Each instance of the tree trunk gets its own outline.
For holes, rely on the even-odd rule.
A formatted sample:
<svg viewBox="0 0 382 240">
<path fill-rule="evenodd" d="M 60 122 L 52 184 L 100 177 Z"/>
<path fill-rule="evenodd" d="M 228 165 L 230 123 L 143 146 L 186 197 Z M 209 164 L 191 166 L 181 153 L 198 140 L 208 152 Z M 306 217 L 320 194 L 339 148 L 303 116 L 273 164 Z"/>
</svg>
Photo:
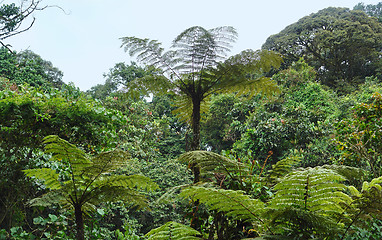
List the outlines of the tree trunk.
<svg viewBox="0 0 382 240">
<path fill-rule="evenodd" d="M 192 129 L 193 136 L 191 144 L 191 151 L 199 150 L 200 148 L 200 126 L 201 112 L 200 114 L 201 108 L 200 110 L 201 104 L 201 100 L 197 99 L 193 99 L 193 104 L 192 117 L 191 121 Z"/>
<path fill-rule="evenodd" d="M 75 212 L 76 230 L 76 239 L 79 240 L 84 240 L 84 228 L 83 213 L 81 208 L 82 207 L 77 205 L 73 208 L 75 208 Z"/>
<path fill-rule="evenodd" d="M 193 101 L 193 107 L 191 123 L 192 127 L 192 135 L 193 133 L 191 144 L 191 151 L 200 150 L 200 122 L 201 116 L 200 112 L 201 100 L 198 98 L 194 98 Z M 192 165 L 192 169 L 194 176 L 194 181 L 192 182 L 196 183 L 200 181 L 200 171 L 199 167 L 194 165 L 193 167 Z"/>
</svg>

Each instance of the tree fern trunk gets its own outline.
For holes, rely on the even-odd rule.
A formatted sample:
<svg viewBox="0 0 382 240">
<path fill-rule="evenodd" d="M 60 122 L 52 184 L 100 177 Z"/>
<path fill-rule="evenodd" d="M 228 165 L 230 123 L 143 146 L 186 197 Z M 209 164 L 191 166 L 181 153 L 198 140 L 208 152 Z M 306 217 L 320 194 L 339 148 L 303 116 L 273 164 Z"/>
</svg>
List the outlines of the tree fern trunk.
<svg viewBox="0 0 382 240">
<path fill-rule="evenodd" d="M 191 144 L 191 151 L 200 150 L 200 126 L 201 112 L 200 114 L 201 108 L 201 100 L 197 97 L 193 99 L 192 119 L 191 120 L 192 130 L 193 136 Z"/>
<path fill-rule="evenodd" d="M 75 208 L 75 213 L 76 229 L 76 239 L 79 240 L 84 240 L 84 227 L 83 214 L 81 208 L 82 207 L 77 205 L 73 207 Z"/>
<path fill-rule="evenodd" d="M 201 107 L 201 102 L 200 98 L 194 96 L 193 101 L 192 118 L 191 122 L 192 132 L 193 134 L 191 144 L 191 151 L 200 150 L 200 122 L 201 116 L 200 112 L 201 110 L 200 105 Z M 194 183 L 196 183 L 200 181 L 200 172 L 199 167 L 195 166 L 192 166 L 192 170 L 194 175 Z"/>
</svg>

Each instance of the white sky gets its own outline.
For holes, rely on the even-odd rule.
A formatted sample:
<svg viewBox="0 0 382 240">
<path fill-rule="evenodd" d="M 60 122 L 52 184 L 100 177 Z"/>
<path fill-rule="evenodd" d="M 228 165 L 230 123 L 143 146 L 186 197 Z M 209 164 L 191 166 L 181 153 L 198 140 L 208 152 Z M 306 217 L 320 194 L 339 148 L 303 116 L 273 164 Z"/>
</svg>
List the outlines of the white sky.
<svg viewBox="0 0 382 240">
<path fill-rule="evenodd" d="M 50 61 L 64 73 L 64 82 L 72 82 L 82 90 L 87 90 L 96 85 L 104 82 L 103 73 L 107 73 L 116 63 L 123 62 L 130 63 L 133 59 L 120 48 L 121 42 L 119 38 L 129 36 L 159 40 L 166 47 L 170 46 L 172 40 L 180 33 L 189 27 L 198 25 L 208 29 L 221 26 L 234 26 L 240 35 L 234 47 L 232 55 L 246 49 L 259 49 L 268 37 L 279 32 L 287 26 L 305 16 L 330 6 L 352 8 L 361 1 L 367 4 L 377 4 L 380 0 L 237 0 L 233 1 L 225 0 L 81 0 L 43 0 L 47 5 L 58 5 L 65 10 L 67 14 L 57 8 L 50 8 L 34 14 L 36 21 L 33 27 L 29 31 L 5 40 L 5 44 L 11 44 L 13 49 L 17 51 L 28 49 L 38 54 L 44 59 Z"/>
</svg>

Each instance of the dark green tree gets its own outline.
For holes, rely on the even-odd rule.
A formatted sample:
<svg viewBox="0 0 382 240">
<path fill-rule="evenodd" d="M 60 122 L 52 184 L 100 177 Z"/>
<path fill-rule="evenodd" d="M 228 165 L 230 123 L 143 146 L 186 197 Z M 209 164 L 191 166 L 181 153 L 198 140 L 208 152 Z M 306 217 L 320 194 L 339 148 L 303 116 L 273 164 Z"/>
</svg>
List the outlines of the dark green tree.
<svg viewBox="0 0 382 240">
<path fill-rule="evenodd" d="M 63 74 L 58 68 L 54 67 L 52 63 L 43 59 L 35 53 L 29 50 L 24 51 L 17 53 L 15 52 L 11 53 L 4 47 L 0 49 L 0 76 L 5 78 L 9 80 L 12 84 L 20 85 L 25 84 L 35 87 L 41 88 L 47 91 L 51 90 L 52 88 L 56 88 L 60 89 L 65 84 L 62 80 Z"/>
<path fill-rule="evenodd" d="M 349 89 L 343 89 L 344 86 L 353 87 L 358 83 L 364 81 L 365 77 L 375 75 L 379 70 L 381 66 L 379 61 L 382 42 L 382 26 L 376 18 L 370 17 L 365 13 L 360 11 L 352 11 L 346 8 L 335 8 L 329 7 L 318 12 L 302 18 L 295 23 L 288 26 L 279 33 L 271 36 L 267 39 L 262 48 L 277 51 L 284 55 L 288 64 L 298 60 L 301 57 L 318 72 L 321 83 L 332 87 L 336 87 L 338 91 L 349 91 Z"/>
<path fill-rule="evenodd" d="M 56 67 L 49 61 L 42 59 L 42 57 L 35 53 L 30 50 L 26 50 L 16 54 L 17 67 L 20 72 L 18 78 L 21 80 L 17 80 L 16 84 L 22 84 L 22 79 L 27 82 L 28 76 L 24 76 L 32 73 L 35 75 L 41 76 L 43 83 L 51 87 L 59 89 L 65 84 L 62 80 L 64 73 Z M 37 86 L 39 85 L 32 82 L 30 84 L 33 86 Z"/>
</svg>

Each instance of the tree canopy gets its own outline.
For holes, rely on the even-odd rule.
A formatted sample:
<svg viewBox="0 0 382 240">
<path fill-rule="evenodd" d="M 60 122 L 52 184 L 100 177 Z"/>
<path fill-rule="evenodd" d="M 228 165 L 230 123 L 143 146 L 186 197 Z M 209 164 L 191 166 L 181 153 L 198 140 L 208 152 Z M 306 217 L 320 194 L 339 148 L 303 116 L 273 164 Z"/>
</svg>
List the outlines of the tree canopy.
<svg viewBox="0 0 382 240">
<path fill-rule="evenodd" d="M 341 91 L 347 90 L 344 87 L 362 82 L 365 77 L 373 75 L 380 67 L 379 57 L 382 44 L 382 26 L 376 18 L 370 17 L 363 12 L 357 11 L 352 11 L 346 8 L 335 8 L 331 7 L 319 11 L 308 16 L 302 18 L 295 23 L 288 26 L 279 33 L 271 36 L 267 39 L 262 48 L 277 51 L 284 55 L 288 64 L 298 60 L 300 57 L 304 57 L 307 63 L 314 66 L 319 75 L 319 78 L 323 84 L 333 87 L 342 87 Z"/>
</svg>

